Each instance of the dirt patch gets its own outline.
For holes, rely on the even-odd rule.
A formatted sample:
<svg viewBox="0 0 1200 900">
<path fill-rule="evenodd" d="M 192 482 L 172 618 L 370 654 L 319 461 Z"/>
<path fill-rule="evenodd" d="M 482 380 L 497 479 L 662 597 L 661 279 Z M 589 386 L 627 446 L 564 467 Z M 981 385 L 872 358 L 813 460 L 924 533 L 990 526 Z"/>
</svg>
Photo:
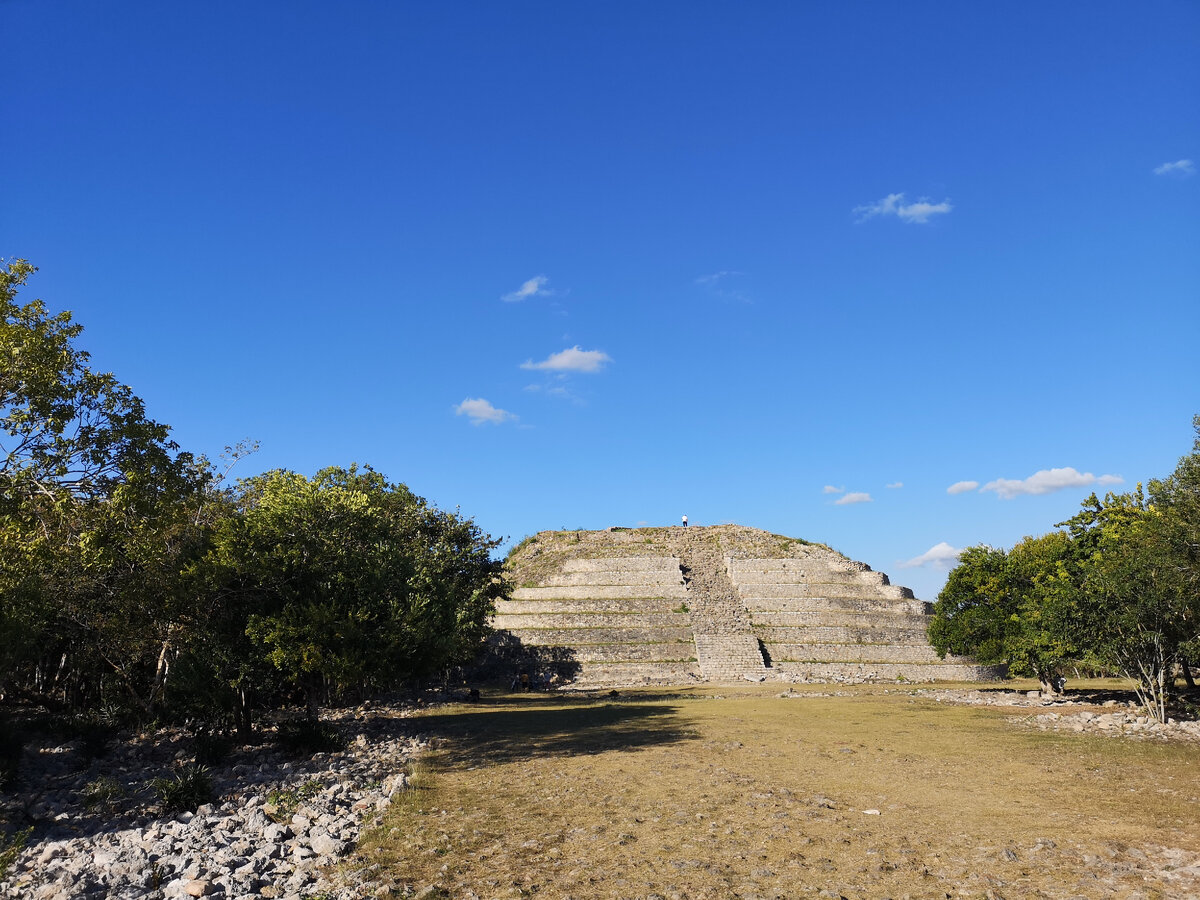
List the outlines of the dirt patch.
<svg viewBox="0 0 1200 900">
<path fill-rule="evenodd" d="M 548 696 L 501 697 L 427 714 L 420 722 L 437 744 L 423 787 L 406 795 L 362 849 L 393 896 L 723 898 L 1200 897 L 1200 799 L 1194 777 L 1200 754 L 1196 745 L 1105 740 L 1085 734 L 1059 734 L 1011 727 L 1003 707 L 949 705 L 905 690 L 871 687 L 806 695 L 749 686 L 736 695 L 703 688 L 579 698 Z"/>
</svg>

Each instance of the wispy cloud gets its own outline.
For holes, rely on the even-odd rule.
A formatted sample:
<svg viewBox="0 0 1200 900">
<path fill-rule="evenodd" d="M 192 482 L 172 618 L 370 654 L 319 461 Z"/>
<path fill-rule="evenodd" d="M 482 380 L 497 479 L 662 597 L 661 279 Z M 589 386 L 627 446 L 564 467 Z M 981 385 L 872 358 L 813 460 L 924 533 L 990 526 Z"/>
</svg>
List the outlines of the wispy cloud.
<svg viewBox="0 0 1200 900">
<path fill-rule="evenodd" d="M 903 481 L 899 481 L 895 482 L 886 484 L 886 489 L 900 489 L 904 487 Z"/>
<path fill-rule="evenodd" d="M 894 215 L 906 223 L 926 224 L 932 216 L 948 214 L 953 208 L 949 198 L 935 204 L 925 197 L 908 204 L 904 203 L 905 193 L 893 193 L 876 202 L 855 207 L 853 211 L 857 217 L 856 222 L 860 223 L 878 216 Z"/>
<path fill-rule="evenodd" d="M 501 296 L 505 302 L 517 302 L 531 297 L 552 295 L 553 291 L 546 288 L 549 280 L 546 275 L 538 275 L 527 280 L 516 290 Z"/>
<path fill-rule="evenodd" d="M 1066 489 L 1096 485 L 1108 486 L 1122 483 L 1124 479 L 1117 475 L 1107 474 L 1098 477 L 1089 472 L 1081 473 L 1072 467 L 1064 467 L 1039 471 L 1024 479 L 996 479 L 985 484 L 979 491 L 984 492 L 995 492 L 1001 499 L 1012 499 L 1018 496 L 1031 495 L 1043 495 Z"/>
<path fill-rule="evenodd" d="M 521 369 L 557 372 L 571 372 L 592 373 L 599 372 L 605 364 L 612 362 L 612 358 L 602 351 L 594 350 L 583 350 L 578 345 L 550 355 L 547 359 L 539 362 L 527 361 L 521 364 Z"/>
<path fill-rule="evenodd" d="M 842 493 L 845 491 L 845 487 L 836 487 L 832 485 L 825 485 L 822 490 L 822 493 L 828 495 Z"/>
<path fill-rule="evenodd" d="M 539 393 L 547 396 L 569 401 L 577 405 L 584 405 L 583 399 L 573 391 L 565 385 L 560 383 L 551 382 L 546 384 L 530 384 L 525 386 L 524 390 L 531 393 Z M 565 377 L 560 374 L 555 380 Z"/>
<path fill-rule="evenodd" d="M 869 493 L 861 492 L 853 492 L 846 494 L 835 501 L 835 505 L 848 505 L 862 503 L 872 502 L 872 498 Z"/>
<path fill-rule="evenodd" d="M 704 285 L 717 283 L 726 278 L 743 274 L 739 271 L 735 270 L 722 270 L 711 274 L 700 276 L 695 279 L 695 283 Z"/>
<path fill-rule="evenodd" d="M 949 569 L 956 563 L 962 551 L 943 541 L 938 543 L 925 552 L 900 564 L 900 568 L 909 568 L 924 567 Z"/>
<path fill-rule="evenodd" d="M 484 398 L 467 398 L 459 404 L 454 407 L 456 415 L 467 415 L 472 425 L 493 424 L 501 424 L 508 421 L 516 421 L 518 417 L 507 411 L 496 407 Z"/>
<path fill-rule="evenodd" d="M 745 291 L 738 286 L 741 277 L 745 273 L 735 270 L 722 270 L 713 273 L 697 277 L 695 283 L 708 289 L 710 293 L 724 300 L 732 300 L 744 303 L 751 303 L 752 301 Z"/>
<path fill-rule="evenodd" d="M 972 491 L 979 487 L 980 482 L 972 480 L 959 481 L 951 485 L 947 489 L 947 494 L 954 495 Z"/>
<path fill-rule="evenodd" d="M 1153 171 L 1155 175 L 1171 175 L 1181 177 L 1188 177 L 1196 174 L 1196 167 L 1194 163 L 1191 159 L 1181 159 L 1174 162 L 1164 163 L 1156 167 Z"/>
</svg>

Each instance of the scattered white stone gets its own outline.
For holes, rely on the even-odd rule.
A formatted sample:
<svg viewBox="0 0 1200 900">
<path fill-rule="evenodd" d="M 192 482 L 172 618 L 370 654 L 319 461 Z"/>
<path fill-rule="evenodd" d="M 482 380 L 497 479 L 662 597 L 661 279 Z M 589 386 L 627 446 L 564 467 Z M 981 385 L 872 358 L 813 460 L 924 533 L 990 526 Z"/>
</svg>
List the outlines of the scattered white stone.
<svg viewBox="0 0 1200 900">
<path fill-rule="evenodd" d="M 217 801 L 167 819 L 157 819 L 131 801 L 116 815 L 106 817 L 82 807 L 82 788 L 101 776 L 117 778 L 131 794 L 144 791 L 151 779 L 170 772 L 175 759 L 190 759 L 182 733 L 166 733 L 114 749 L 83 772 L 67 751 L 39 752 L 22 773 L 17 794 L 35 820 L 35 836 L 0 882 L 0 899 L 59 900 L 79 898 L 144 898 L 166 900 L 212 897 L 234 900 L 261 896 L 292 900 L 315 894 L 340 900 L 372 897 L 365 870 L 329 873 L 332 883 L 321 870 L 352 851 L 362 830 L 409 781 L 402 769 L 428 745 L 418 736 L 399 735 L 396 719 L 406 716 L 403 710 L 372 707 L 369 721 L 360 709 L 331 714 L 333 722 L 350 720 L 354 736 L 345 751 L 315 754 L 310 758 L 288 762 L 272 746 L 237 750 L 226 764 L 211 767 Z M 271 794 L 303 798 L 282 823 L 271 817 L 279 812 Z"/>
</svg>

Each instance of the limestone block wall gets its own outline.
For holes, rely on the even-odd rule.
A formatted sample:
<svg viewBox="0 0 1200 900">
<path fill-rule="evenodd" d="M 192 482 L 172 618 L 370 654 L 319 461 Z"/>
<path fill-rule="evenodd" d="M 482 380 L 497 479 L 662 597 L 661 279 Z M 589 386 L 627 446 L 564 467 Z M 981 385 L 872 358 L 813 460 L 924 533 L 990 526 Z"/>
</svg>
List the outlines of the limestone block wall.
<svg viewBox="0 0 1200 900">
<path fill-rule="evenodd" d="M 527 647 L 561 648 L 580 667 L 574 683 L 582 685 L 670 683 L 697 679 L 696 651 L 685 602 L 686 592 L 677 556 L 618 556 L 599 559 L 568 558 L 533 582 L 526 582 L 513 591 L 512 600 L 499 602 L 493 626 L 512 635 Z"/>
<path fill-rule="evenodd" d="M 751 615 L 756 636 L 762 641 L 774 669 L 814 677 L 854 676 L 901 677 L 915 681 L 946 679 L 977 679 L 995 674 L 964 659 L 938 657 L 926 638 L 929 605 L 915 599 L 909 589 L 891 584 L 887 576 L 834 554 L 814 552 L 800 559 L 727 558 L 729 574 Z"/>
</svg>

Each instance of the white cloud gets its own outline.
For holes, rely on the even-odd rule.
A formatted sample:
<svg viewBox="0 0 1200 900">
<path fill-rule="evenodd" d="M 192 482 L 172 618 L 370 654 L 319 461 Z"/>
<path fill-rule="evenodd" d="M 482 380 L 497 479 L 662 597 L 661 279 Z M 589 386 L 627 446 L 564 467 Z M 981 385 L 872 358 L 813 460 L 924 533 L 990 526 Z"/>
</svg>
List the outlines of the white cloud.
<svg viewBox="0 0 1200 900">
<path fill-rule="evenodd" d="M 502 300 L 506 302 L 515 302 L 537 296 L 550 296 L 553 292 L 545 288 L 549 279 L 543 275 L 538 275 L 527 280 L 516 290 L 502 296 Z"/>
<path fill-rule="evenodd" d="M 1002 499 L 1010 499 L 1024 495 L 1044 495 L 1068 488 L 1083 487 L 1095 484 L 1110 485 L 1124 482 L 1120 476 L 1108 474 L 1098 477 L 1091 473 L 1080 473 L 1072 467 L 1064 467 L 1039 471 L 1023 480 L 1005 479 L 997 479 L 985 484 L 980 492 L 993 491 Z"/>
<path fill-rule="evenodd" d="M 493 424 L 501 424 L 507 421 L 515 421 L 517 416 L 505 410 L 494 407 L 490 402 L 482 398 L 467 398 L 459 404 L 454 407 L 456 415 L 465 415 L 469 417 L 472 425 Z"/>
<path fill-rule="evenodd" d="M 607 354 L 597 350 L 583 350 L 578 345 L 550 355 L 547 359 L 536 363 L 531 360 L 521 364 L 522 369 L 551 371 L 556 372 L 575 372 L 594 373 L 600 371 L 603 365 L 613 361 Z"/>
<path fill-rule="evenodd" d="M 835 505 L 845 505 L 872 502 L 872 498 L 869 493 L 861 492 L 854 492 L 846 494 L 835 501 Z"/>
<path fill-rule="evenodd" d="M 904 487 L 902 480 L 895 482 L 886 484 L 886 489 L 899 489 Z"/>
<path fill-rule="evenodd" d="M 927 567 L 948 569 L 956 563 L 962 551 L 943 541 L 938 543 L 922 554 L 899 564 L 901 568 Z"/>
<path fill-rule="evenodd" d="M 980 482 L 972 480 L 958 481 L 947 488 L 947 493 L 953 495 L 972 491 L 979 487 Z"/>
<path fill-rule="evenodd" d="M 1190 159 L 1181 159 L 1174 162 L 1164 163 L 1158 166 L 1153 170 L 1155 175 L 1172 175 L 1182 177 L 1188 177 L 1196 174 L 1196 168 L 1194 162 Z"/>
<path fill-rule="evenodd" d="M 856 207 L 852 210 L 858 217 L 856 221 L 860 223 L 877 216 L 895 215 L 901 220 L 908 223 L 927 224 L 931 216 L 949 213 L 953 208 L 948 199 L 935 204 L 923 197 L 914 203 L 904 204 L 904 193 L 895 193 L 873 203 Z"/>
<path fill-rule="evenodd" d="M 841 493 L 845 491 L 845 487 L 836 487 L 832 485 L 825 485 L 822 490 L 823 494 L 836 494 Z"/>
</svg>

